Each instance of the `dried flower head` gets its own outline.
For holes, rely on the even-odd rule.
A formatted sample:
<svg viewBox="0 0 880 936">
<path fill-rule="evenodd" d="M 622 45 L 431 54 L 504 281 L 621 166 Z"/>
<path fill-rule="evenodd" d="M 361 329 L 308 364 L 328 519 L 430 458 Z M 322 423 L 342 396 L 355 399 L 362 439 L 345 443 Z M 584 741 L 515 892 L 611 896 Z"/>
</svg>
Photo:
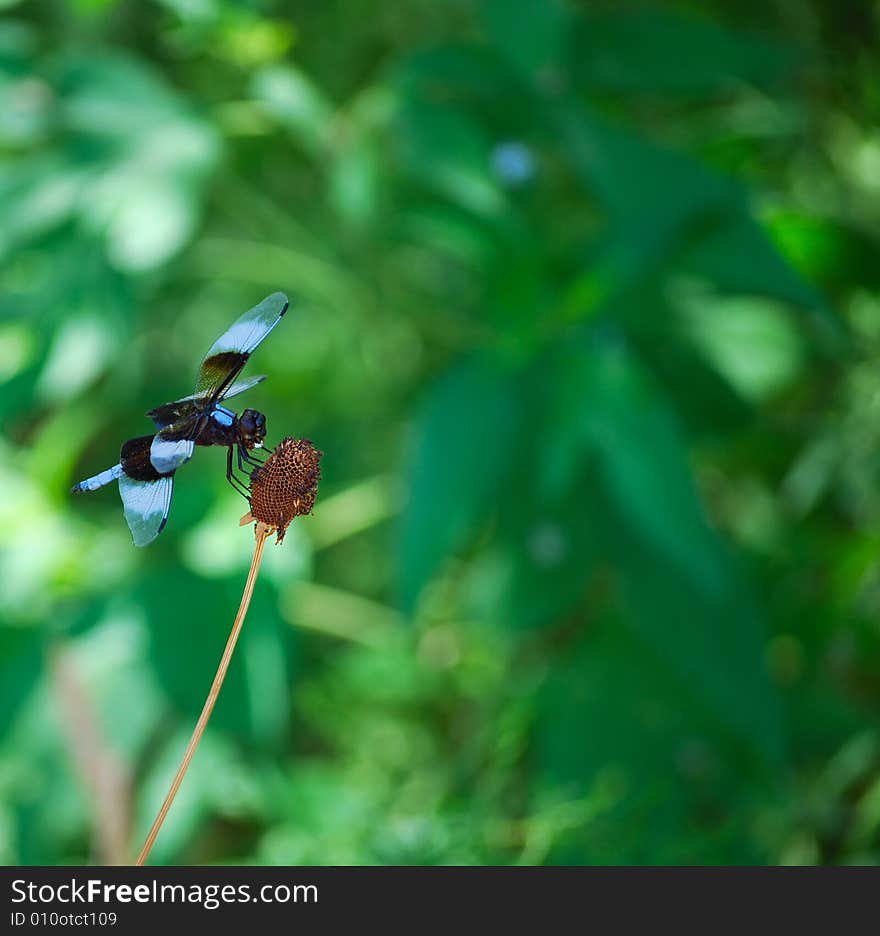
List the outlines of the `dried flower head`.
<svg viewBox="0 0 880 936">
<path fill-rule="evenodd" d="M 267 461 L 252 473 L 250 481 L 250 513 L 242 522 L 258 521 L 277 532 L 277 542 L 282 542 L 287 528 L 294 517 L 310 513 L 313 507 L 318 490 L 318 482 L 321 477 L 319 464 L 323 453 L 315 448 L 310 440 L 288 438 L 281 441 Z"/>
</svg>

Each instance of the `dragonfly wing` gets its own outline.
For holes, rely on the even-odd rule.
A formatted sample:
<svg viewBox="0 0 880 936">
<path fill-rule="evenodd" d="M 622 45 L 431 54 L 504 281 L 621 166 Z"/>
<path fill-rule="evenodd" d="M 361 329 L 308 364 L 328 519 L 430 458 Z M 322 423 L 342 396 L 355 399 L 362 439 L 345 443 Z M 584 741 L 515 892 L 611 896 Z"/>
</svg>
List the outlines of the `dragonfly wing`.
<svg viewBox="0 0 880 936">
<path fill-rule="evenodd" d="M 217 400 L 211 401 L 210 397 L 202 393 L 197 393 L 172 403 L 166 404 L 149 411 L 146 415 L 151 418 L 159 429 L 164 429 L 179 421 L 192 418 L 194 414 L 208 411 L 208 407 L 222 399 L 228 399 L 245 392 L 266 379 L 266 375 L 259 375 L 233 383 Z"/>
<path fill-rule="evenodd" d="M 158 473 L 165 474 L 173 472 L 191 458 L 196 444 L 191 438 L 169 439 L 161 432 L 156 434 L 150 446 L 150 462 Z"/>
<path fill-rule="evenodd" d="M 211 401 L 216 401 L 226 396 L 226 392 L 245 365 L 250 355 L 279 322 L 288 309 L 288 298 L 279 292 L 270 295 L 235 321 L 213 344 L 202 362 L 195 392 L 195 397 L 204 397 Z"/>
<path fill-rule="evenodd" d="M 153 481 L 138 481 L 124 474 L 119 477 L 119 488 L 124 510 L 124 514 L 136 545 L 140 547 L 147 545 L 157 537 L 164 527 L 169 513 L 173 488 L 173 476 L 169 475 Z"/>
<path fill-rule="evenodd" d="M 196 394 L 171 403 L 164 404 L 149 411 L 145 415 L 155 423 L 157 429 L 163 429 L 182 420 L 191 418 L 200 412 L 200 400 Z"/>
<path fill-rule="evenodd" d="M 266 379 L 266 375 L 260 375 L 238 381 L 232 384 L 222 395 L 221 399 L 228 399 L 237 395 L 245 392 Z"/>
</svg>

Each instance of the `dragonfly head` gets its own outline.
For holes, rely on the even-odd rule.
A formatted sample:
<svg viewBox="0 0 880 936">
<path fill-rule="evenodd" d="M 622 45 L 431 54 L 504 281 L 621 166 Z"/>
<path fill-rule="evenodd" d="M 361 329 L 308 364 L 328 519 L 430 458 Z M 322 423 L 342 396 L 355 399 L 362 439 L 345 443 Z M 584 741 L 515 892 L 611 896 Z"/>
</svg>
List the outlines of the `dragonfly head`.
<svg viewBox="0 0 880 936">
<path fill-rule="evenodd" d="M 243 411 L 238 422 L 242 443 L 248 448 L 257 447 L 261 445 L 266 433 L 266 422 L 264 414 L 249 408 Z"/>
</svg>

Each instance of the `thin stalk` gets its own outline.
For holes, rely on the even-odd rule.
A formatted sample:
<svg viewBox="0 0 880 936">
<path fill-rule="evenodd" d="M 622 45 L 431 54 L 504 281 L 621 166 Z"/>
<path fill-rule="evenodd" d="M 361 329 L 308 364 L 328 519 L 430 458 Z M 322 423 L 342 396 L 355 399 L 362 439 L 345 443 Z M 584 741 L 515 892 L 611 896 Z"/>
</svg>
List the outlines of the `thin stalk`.
<svg viewBox="0 0 880 936">
<path fill-rule="evenodd" d="M 254 554 L 238 611 L 212 684 L 199 718 L 177 771 L 136 861 L 137 866 L 144 865 L 176 795 L 210 718 L 222 686 L 248 609 L 261 562 L 265 543 L 271 531 L 264 523 L 257 523 Z"/>
</svg>

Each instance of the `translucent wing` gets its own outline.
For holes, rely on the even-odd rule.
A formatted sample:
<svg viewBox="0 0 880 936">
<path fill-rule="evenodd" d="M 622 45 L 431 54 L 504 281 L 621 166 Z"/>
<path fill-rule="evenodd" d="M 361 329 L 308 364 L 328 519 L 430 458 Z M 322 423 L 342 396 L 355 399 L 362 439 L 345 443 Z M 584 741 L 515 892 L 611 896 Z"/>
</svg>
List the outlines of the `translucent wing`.
<svg viewBox="0 0 880 936">
<path fill-rule="evenodd" d="M 208 402 L 194 395 L 171 403 L 164 404 L 147 412 L 146 416 L 152 419 L 158 429 L 164 429 L 175 423 L 180 423 L 185 420 L 195 418 Z"/>
<path fill-rule="evenodd" d="M 248 360 L 249 356 L 279 322 L 288 309 L 288 298 L 279 292 L 271 295 L 243 315 L 213 344 L 202 362 L 194 396 L 212 401 L 220 400 L 228 395 L 227 391 Z"/>
<path fill-rule="evenodd" d="M 158 429 L 162 429 L 182 420 L 190 418 L 196 413 L 207 409 L 211 398 L 203 394 L 194 394 L 171 403 L 163 405 L 147 412 L 147 417 L 153 420 Z M 257 375 L 234 383 L 222 393 L 219 399 L 212 401 L 217 402 L 221 399 L 228 399 L 245 392 L 266 379 L 266 375 Z"/>
<path fill-rule="evenodd" d="M 234 383 L 226 390 L 222 393 L 222 399 L 228 399 L 244 392 L 245 392 L 266 379 L 266 375 L 258 375 L 253 377 L 238 381 Z"/>
<path fill-rule="evenodd" d="M 173 476 L 162 477 L 153 481 L 139 481 L 122 474 L 119 479 L 119 488 L 124 508 L 124 515 L 132 534 L 135 546 L 146 546 L 156 538 L 165 526 L 170 508 L 173 488 Z"/>
<path fill-rule="evenodd" d="M 156 434 L 150 446 L 150 462 L 158 473 L 165 474 L 174 471 L 191 458 L 193 453 L 195 444 L 192 439 L 167 439 L 161 432 Z M 171 426 L 167 432 L 175 427 Z"/>
</svg>

